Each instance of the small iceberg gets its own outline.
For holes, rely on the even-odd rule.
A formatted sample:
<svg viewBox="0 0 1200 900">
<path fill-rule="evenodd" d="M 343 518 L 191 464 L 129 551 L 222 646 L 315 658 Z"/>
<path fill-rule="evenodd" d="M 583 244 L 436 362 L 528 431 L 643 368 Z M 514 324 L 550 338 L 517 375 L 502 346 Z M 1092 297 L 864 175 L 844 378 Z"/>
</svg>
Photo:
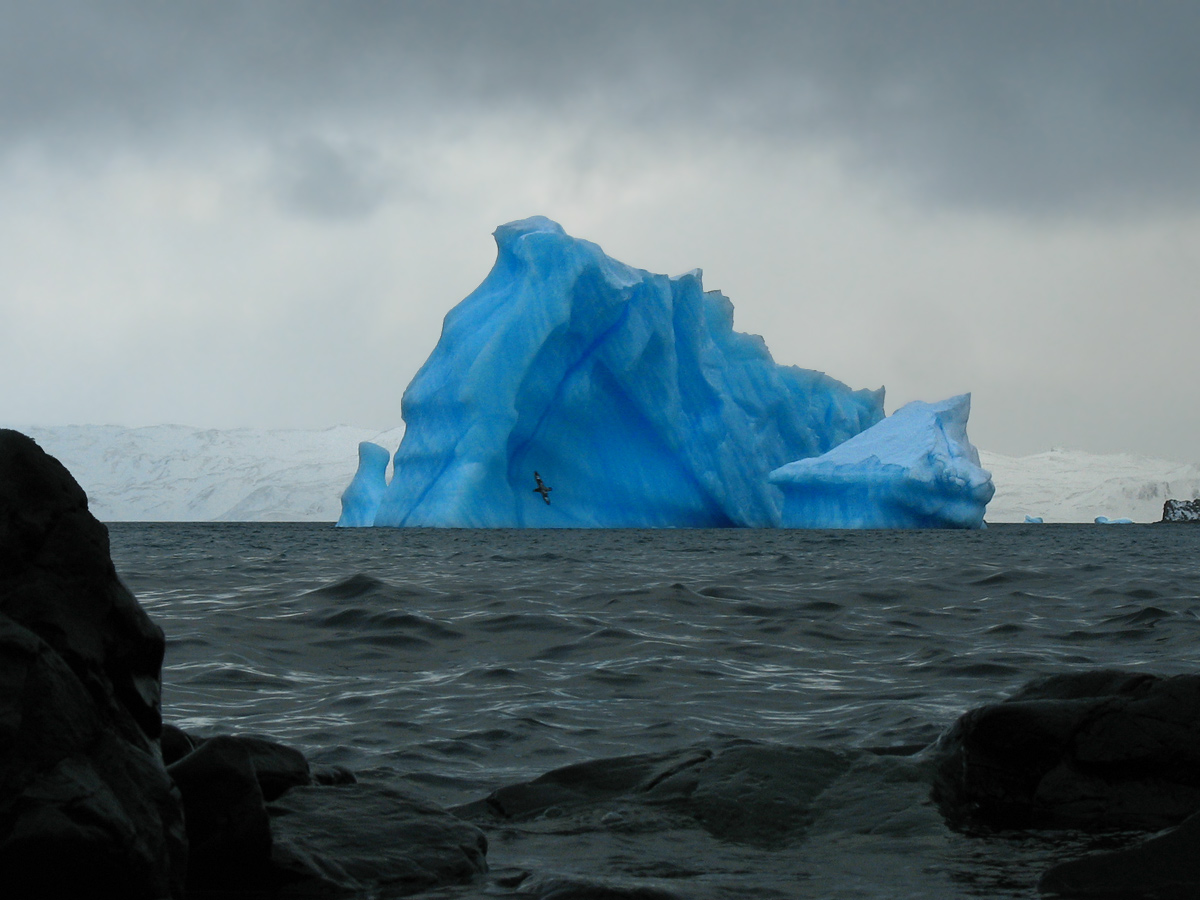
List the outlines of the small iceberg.
<svg viewBox="0 0 1200 900">
<path fill-rule="evenodd" d="M 820 456 L 794 461 L 773 471 L 768 478 L 784 492 L 783 528 L 983 528 L 986 507 L 995 492 L 990 473 L 981 468 L 978 452 L 967 438 L 966 426 L 970 410 L 970 394 L 962 394 L 937 403 L 911 402 L 885 419 Z"/>
</svg>

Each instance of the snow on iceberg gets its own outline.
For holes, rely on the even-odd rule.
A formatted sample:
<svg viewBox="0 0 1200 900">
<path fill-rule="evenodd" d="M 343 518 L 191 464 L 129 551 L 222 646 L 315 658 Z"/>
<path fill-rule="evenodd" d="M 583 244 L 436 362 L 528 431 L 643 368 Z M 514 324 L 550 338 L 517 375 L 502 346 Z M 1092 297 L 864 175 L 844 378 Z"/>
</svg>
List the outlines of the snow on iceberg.
<svg viewBox="0 0 1200 900">
<path fill-rule="evenodd" d="M 911 402 L 879 423 L 819 457 L 794 461 L 771 472 L 770 480 L 784 490 L 783 526 L 799 528 L 984 528 L 984 511 L 994 492 L 990 473 L 980 467 L 978 452 L 967 438 L 966 427 L 970 409 L 970 394 L 963 394 L 938 403 Z"/>
<path fill-rule="evenodd" d="M 657 527 L 778 526 L 783 494 L 767 480 L 768 472 L 790 460 L 822 454 L 882 419 L 883 391 L 854 391 L 823 373 L 775 364 L 762 338 L 733 331 L 733 304 L 718 291 L 704 292 L 698 269 L 673 279 L 628 266 L 606 256 L 596 244 L 569 237 L 557 223 L 538 216 L 497 228 L 497 262 L 483 283 L 447 315 L 439 342 L 404 394 L 401 413 L 408 427 L 394 459 L 392 480 L 376 504 L 381 469 L 372 451 L 344 497 L 340 525 L 479 527 Z M 552 493 L 538 494 L 535 470 Z"/>
</svg>

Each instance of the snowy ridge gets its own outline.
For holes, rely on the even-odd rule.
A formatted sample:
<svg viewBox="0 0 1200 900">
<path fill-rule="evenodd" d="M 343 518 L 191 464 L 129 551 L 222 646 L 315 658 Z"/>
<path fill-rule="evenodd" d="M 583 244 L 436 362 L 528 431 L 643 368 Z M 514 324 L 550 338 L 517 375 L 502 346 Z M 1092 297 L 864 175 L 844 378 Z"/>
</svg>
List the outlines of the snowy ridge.
<svg viewBox="0 0 1200 900">
<path fill-rule="evenodd" d="M 992 472 L 996 493 L 988 508 L 986 517 L 989 522 L 1023 522 L 1025 515 L 1042 516 L 1046 522 L 1092 522 L 1097 516 L 1128 517 L 1137 522 L 1156 522 L 1161 520 L 1165 499 L 1193 499 L 1200 496 L 1200 466 L 1129 454 L 1103 455 L 1057 448 L 1046 452 L 1022 457 L 1012 457 L 980 451 L 982 467 Z"/>
<path fill-rule="evenodd" d="M 381 432 L 361 427 L 339 426 L 321 430 L 203 429 L 173 424 L 138 428 L 90 426 L 17 427 L 64 463 L 88 493 L 91 510 L 103 521 L 336 521 L 341 511 L 339 497 L 354 475 L 358 442 L 369 439 L 394 453 L 404 428 Z M 992 473 L 996 491 L 985 516 L 989 522 L 1022 522 L 1026 514 L 1044 517 L 1046 522 L 1092 522 L 1096 516 L 1129 517 L 1140 523 L 1160 520 L 1164 500 L 1200 498 L 1200 465 L 1123 454 L 1107 455 L 1058 449 L 1023 457 L 1012 457 L 980 451 L 982 466 Z"/>
<path fill-rule="evenodd" d="M 336 521 L 340 512 L 340 494 L 353 475 L 357 442 L 368 439 L 396 446 L 404 429 L 383 432 L 351 426 L 337 426 L 323 430 L 203 429 L 173 424 L 135 428 L 89 425 L 19 428 L 67 466 L 88 495 L 91 512 L 103 521 Z"/>
</svg>

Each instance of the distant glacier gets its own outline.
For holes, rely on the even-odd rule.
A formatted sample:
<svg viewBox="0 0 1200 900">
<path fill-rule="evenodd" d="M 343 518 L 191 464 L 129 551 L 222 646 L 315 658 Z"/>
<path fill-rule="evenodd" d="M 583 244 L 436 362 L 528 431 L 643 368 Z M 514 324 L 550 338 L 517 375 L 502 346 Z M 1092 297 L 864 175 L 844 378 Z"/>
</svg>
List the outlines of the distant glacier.
<svg viewBox="0 0 1200 900">
<path fill-rule="evenodd" d="M 398 442 L 403 429 L 386 432 L 351 426 L 337 426 L 321 430 L 207 429 L 181 425 L 160 425 L 132 428 L 108 425 L 82 425 L 27 427 L 8 425 L 27 434 L 65 465 L 88 494 L 90 510 L 103 521 L 336 521 L 340 509 L 339 494 L 354 473 L 353 451 L 360 441 Z"/>
<path fill-rule="evenodd" d="M 68 467 L 88 494 L 90 507 L 102 521 L 275 521 L 336 522 L 340 511 L 339 497 L 354 473 L 358 443 L 368 440 L 393 449 L 404 431 L 342 425 L 323 429 L 207 429 L 181 425 L 161 425 L 135 428 L 107 425 L 28 426 L 13 422 L 3 424 L 30 435 Z M 1200 465 L 1129 454 L 1097 454 L 1065 448 L 1023 456 L 1007 456 L 980 450 L 981 466 L 992 472 L 996 490 L 987 512 L 988 522 L 1021 523 L 1026 515 L 1042 516 L 1047 523 L 1068 522 L 1092 523 L 1096 516 L 1129 517 L 1140 523 L 1160 520 L 1164 499 L 1200 497 Z"/>
</svg>

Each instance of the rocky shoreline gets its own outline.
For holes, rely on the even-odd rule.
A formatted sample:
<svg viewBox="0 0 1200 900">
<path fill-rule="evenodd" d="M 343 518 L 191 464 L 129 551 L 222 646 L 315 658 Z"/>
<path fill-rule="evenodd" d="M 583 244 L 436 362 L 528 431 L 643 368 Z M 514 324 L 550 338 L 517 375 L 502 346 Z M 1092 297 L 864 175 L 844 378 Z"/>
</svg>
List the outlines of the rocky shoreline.
<svg viewBox="0 0 1200 900">
<path fill-rule="evenodd" d="M 1162 521 L 1166 523 L 1200 523 L 1200 499 L 1190 500 L 1181 500 L 1169 499 L 1164 502 Z"/>
<path fill-rule="evenodd" d="M 981 836 L 1030 829 L 1160 833 L 1122 849 L 1062 862 L 1045 873 L 1039 886 L 1046 895 L 1085 898 L 1192 897 L 1200 885 L 1200 674 L 1160 678 L 1144 673 L 1094 671 L 1036 680 L 1005 701 L 966 712 L 934 745 L 837 752 L 736 740 L 570 765 L 448 811 L 410 793 L 341 769 L 314 769 L 299 751 L 262 737 L 189 734 L 163 721 L 160 696 L 164 637 L 119 578 L 109 557 L 107 529 L 87 512 L 87 498 L 65 468 L 18 432 L 0 431 L 0 877 L 13 898 L 55 896 L 132 898 L 358 896 L 400 897 L 445 885 L 478 884 L 546 900 L 669 900 L 677 895 L 662 890 L 577 882 L 514 870 L 487 872 L 488 835 L 535 820 L 584 815 L 615 829 L 637 829 L 638 820 L 669 817 L 721 840 L 783 848 L 804 838 L 814 798 L 849 770 L 895 754 L 909 757 L 949 827 Z"/>
</svg>

